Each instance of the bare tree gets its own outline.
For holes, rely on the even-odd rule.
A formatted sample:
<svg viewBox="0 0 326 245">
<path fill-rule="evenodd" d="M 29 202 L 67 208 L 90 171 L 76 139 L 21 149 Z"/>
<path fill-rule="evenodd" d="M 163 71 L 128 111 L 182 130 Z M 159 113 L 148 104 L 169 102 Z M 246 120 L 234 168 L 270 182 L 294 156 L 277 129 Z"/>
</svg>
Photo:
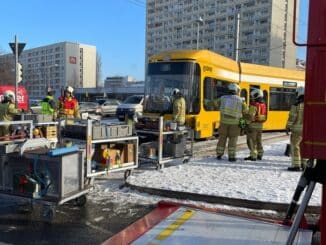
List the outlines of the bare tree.
<svg viewBox="0 0 326 245">
<path fill-rule="evenodd" d="M 96 87 L 103 87 L 104 85 L 102 81 L 101 82 L 102 74 L 102 61 L 101 56 L 97 51 L 96 56 Z"/>
</svg>

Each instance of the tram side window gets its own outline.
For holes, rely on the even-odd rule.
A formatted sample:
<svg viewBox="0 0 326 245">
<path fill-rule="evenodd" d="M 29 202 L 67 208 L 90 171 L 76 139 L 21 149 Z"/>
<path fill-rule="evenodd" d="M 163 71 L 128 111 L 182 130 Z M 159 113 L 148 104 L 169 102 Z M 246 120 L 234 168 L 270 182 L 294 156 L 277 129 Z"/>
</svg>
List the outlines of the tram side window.
<svg viewBox="0 0 326 245">
<path fill-rule="evenodd" d="M 274 111 L 289 111 L 292 105 L 294 104 L 295 100 L 295 91 L 297 90 L 290 88 L 275 88 L 271 87 L 270 90 L 270 99 L 269 110 Z"/>
<path fill-rule="evenodd" d="M 208 77 L 207 76 L 204 80 L 204 107 L 206 111 L 213 111 L 217 109 L 215 108 L 214 107 L 214 101 L 224 95 L 228 94 L 228 88 L 227 88 L 229 83 L 227 82 Z"/>
</svg>

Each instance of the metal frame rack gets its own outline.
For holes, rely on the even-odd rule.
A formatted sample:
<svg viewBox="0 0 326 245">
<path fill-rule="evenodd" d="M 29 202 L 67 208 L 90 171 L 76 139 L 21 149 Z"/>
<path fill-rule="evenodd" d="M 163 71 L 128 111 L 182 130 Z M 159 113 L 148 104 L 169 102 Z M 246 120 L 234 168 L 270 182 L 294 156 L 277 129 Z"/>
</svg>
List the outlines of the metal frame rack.
<svg viewBox="0 0 326 245">
<path fill-rule="evenodd" d="M 30 124 L 30 132 L 25 139 L 17 139 L 0 142 L 0 193 L 6 195 L 13 196 L 31 202 L 31 209 L 35 203 L 43 205 L 41 216 L 44 221 L 51 222 L 55 214 L 55 206 L 63 204 L 71 200 L 75 200 L 75 204 L 82 207 L 86 202 L 86 195 L 89 191 L 90 187 L 85 180 L 85 169 L 82 152 L 77 149 L 73 151 L 52 155 L 48 154 L 47 148 L 50 150 L 51 142 L 44 138 L 32 138 L 33 121 L 30 120 L 26 121 L 16 121 L 0 123 L 0 125 L 15 125 Z M 50 183 L 45 187 L 45 191 L 35 185 L 34 190 L 28 190 L 24 191 L 15 189 L 15 175 L 20 174 L 20 178 L 28 179 L 26 178 L 34 179 L 29 183 L 38 183 L 37 186 L 45 186 L 45 180 L 40 178 L 40 172 L 45 172 L 49 174 L 49 179 Z M 30 167 L 32 163 L 33 171 Z"/>
<path fill-rule="evenodd" d="M 150 158 L 146 157 L 139 157 L 139 161 L 150 162 L 156 164 L 156 168 L 159 169 L 164 168 L 164 164 L 170 162 L 177 160 L 182 160 L 183 163 L 187 163 L 192 156 L 193 152 L 193 130 L 188 128 L 186 128 L 183 130 L 164 131 L 164 120 L 163 116 L 141 116 L 144 118 L 148 117 L 146 118 L 158 119 L 158 129 L 157 131 L 149 130 L 136 130 L 137 134 L 148 134 L 157 136 L 158 147 L 158 151 L 157 158 L 155 159 Z M 163 150 L 164 136 L 173 135 L 181 135 L 179 134 L 186 135 L 189 143 L 190 140 L 190 150 L 189 154 L 185 154 L 181 157 L 175 157 L 171 156 L 167 157 L 163 157 Z"/>
<path fill-rule="evenodd" d="M 87 167 L 86 172 L 86 176 L 90 178 L 106 174 L 113 172 L 121 171 L 125 171 L 124 175 L 126 179 L 130 174 L 132 169 L 138 168 L 138 136 L 132 136 L 112 138 L 94 140 L 92 131 L 94 120 L 87 120 L 86 139 L 86 165 Z M 98 171 L 92 171 L 92 164 L 91 164 L 94 146 L 96 144 L 101 144 L 105 143 L 123 143 L 121 144 L 132 143 L 134 146 L 134 162 L 122 163 L 120 167 L 110 169 L 108 168 L 104 170 Z"/>
</svg>

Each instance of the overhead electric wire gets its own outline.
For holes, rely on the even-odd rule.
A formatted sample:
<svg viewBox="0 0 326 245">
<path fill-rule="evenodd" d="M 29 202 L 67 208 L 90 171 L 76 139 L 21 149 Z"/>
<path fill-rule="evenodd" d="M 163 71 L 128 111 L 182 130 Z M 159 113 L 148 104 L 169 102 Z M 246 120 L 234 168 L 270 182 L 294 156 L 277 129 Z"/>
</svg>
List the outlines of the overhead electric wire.
<svg viewBox="0 0 326 245">
<path fill-rule="evenodd" d="M 137 0 L 128 0 L 126 1 L 136 6 L 144 8 L 142 7 L 145 7 L 145 3 L 141 1 Z"/>
</svg>

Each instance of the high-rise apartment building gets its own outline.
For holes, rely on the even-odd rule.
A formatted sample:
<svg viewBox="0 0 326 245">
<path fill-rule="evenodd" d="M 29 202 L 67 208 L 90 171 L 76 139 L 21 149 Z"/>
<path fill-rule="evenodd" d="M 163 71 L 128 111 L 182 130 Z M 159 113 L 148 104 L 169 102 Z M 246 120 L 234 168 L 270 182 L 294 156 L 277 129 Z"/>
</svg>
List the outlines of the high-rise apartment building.
<svg viewBox="0 0 326 245">
<path fill-rule="evenodd" d="M 244 62 L 268 65 L 295 69 L 296 65 L 296 47 L 292 44 L 293 8 L 294 0 L 147 0 L 146 33 L 146 60 L 152 55 L 165 50 L 182 49 L 196 49 L 198 44 L 198 49 L 209 49 L 225 56 L 236 59 L 236 46 L 237 36 L 239 36 L 238 43 L 239 60 Z M 239 35 L 237 35 L 237 13 L 240 13 L 239 30 Z"/>
<path fill-rule="evenodd" d="M 96 87 L 96 47 L 94 46 L 69 42 L 62 42 L 49 45 L 26 50 L 24 50 L 19 58 L 19 62 L 23 65 L 23 80 L 22 84 L 26 87 L 30 98 L 41 98 L 45 96 L 47 87 L 50 86 L 56 90 L 56 96 L 60 96 L 62 88 L 68 85 L 78 88 Z M 0 61 L 14 56 L 11 54 L 0 56 Z"/>
</svg>

